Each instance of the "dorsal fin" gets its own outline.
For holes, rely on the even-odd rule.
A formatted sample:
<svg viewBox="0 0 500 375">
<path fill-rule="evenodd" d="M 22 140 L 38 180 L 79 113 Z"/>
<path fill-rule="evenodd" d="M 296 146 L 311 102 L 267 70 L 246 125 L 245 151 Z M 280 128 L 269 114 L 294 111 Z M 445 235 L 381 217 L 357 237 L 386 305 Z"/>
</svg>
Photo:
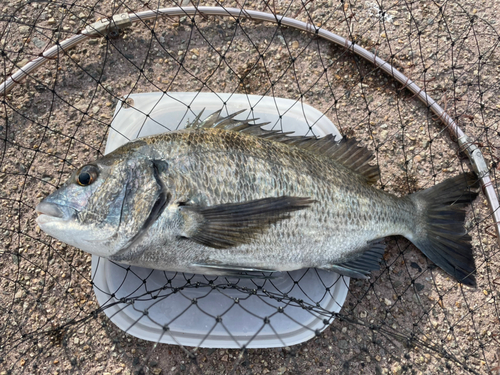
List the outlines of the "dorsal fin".
<svg viewBox="0 0 500 375">
<path fill-rule="evenodd" d="M 200 119 L 204 111 L 203 109 L 194 120 L 186 125 L 186 129 L 218 128 L 226 130 L 240 130 L 240 128 L 256 127 L 259 128 L 265 125 L 269 122 L 257 124 L 250 124 L 250 122 L 255 122 L 259 118 L 252 118 L 245 120 L 238 120 L 233 118 L 247 110 L 241 110 L 224 117 L 220 115 L 222 111 L 222 109 L 211 114 L 204 120 L 200 120 Z"/>
<path fill-rule="evenodd" d="M 358 142 L 354 139 L 343 138 L 339 141 L 335 141 L 335 136 L 331 134 L 326 135 L 325 137 L 319 138 L 312 136 L 288 136 L 294 132 L 288 132 L 284 133 L 277 130 L 265 130 L 260 127 L 269 123 L 251 124 L 259 119 L 252 118 L 244 120 L 238 120 L 233 118 L 246 110 L 238 111 L 226 117 L 220 116 L 222 109 L 211 114 L 203 121 L 200 120 L 203 111 L 190 123 L 186 127 L 186 129 L 216 128 L 220 129 L 240 132 L 301 148 L 320 155 L 327 156 L 341 164 L 345 167 L 365 177 L 366 181 L 371 184 L 375 183 L 379 178 L 379 170 L 377 166 L 373 166 L 368 163 L 374 158 L 372 153 L 364 147 L 360 146 Z"/>
</svg>

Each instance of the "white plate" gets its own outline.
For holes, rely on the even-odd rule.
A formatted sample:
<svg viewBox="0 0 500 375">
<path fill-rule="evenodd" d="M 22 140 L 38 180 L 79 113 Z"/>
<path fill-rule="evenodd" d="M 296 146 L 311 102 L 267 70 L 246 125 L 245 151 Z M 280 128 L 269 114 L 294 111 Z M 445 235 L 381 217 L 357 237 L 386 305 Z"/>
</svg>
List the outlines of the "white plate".
<svg viewBox="0 0 500 375">
<path fill-rule="evenodd" d="M 308 340 L 326 328 L 333 319 L 333 314 L 340 311 L 347 295 L 349 278 L 321 270 L 307 269 L 273 275 L 274 279 L 239 279 L 167 272 L 117 264 L 106 259 L 92 256 L 92 273 L 97 300 L 111 321 L 128 334 L 150 341 L 188 346 L 218 348 L 257 348 L 290 346 Z M 117 105 L 105 150 L 106 154 L 130 140 L 139 137 L 182 128 L 204 108 L 203 118 L 222 107 L 224 115 L 243 109 L 252 110 L 240 114 L 238 118 L 260 118 L 258 122 L 270 122 L 265 128 L 295 131 L 297 135 L 310 135 L 323 136 L 330 133 L 340 137 L 340 133 L 327 117 L 308 105 L 287 99 L 236 94 L 194 93 L 148 93 L 129 95 L 126 105 Z"/>
</svg>

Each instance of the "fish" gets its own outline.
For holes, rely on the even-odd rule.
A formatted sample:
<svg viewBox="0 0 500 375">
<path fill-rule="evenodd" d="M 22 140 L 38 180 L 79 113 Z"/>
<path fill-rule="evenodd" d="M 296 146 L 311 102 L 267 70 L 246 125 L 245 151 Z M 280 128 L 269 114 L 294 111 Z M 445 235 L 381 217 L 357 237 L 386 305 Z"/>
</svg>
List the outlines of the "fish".
<svg viewBox="0 0 500 375">
<path fill-rule="evenodd" d="M 240 277 L 253 277 L 306 268 L 319 268 L 356 278 L 369 278 L 372 272 L 379 269 L 385 250 L 385 237 L 398 235 L 405 237 L 442 270 L 464 285 L 475 286 L 475 265 L 470 236 L 464 228 L 467 207 L 478 196 L 476 175 L 472 172 L 462 173 L 425 190 L 399 197 L 376 187 L 380 171 L 372 162 L 375 155 L 353 138 L 298 136 L 264 128 L 253 119 L 241 120 L 236 118 L 242 111 L 224 117 L 218 110 L 201 121 L 201 113 L 183 129 L 136 139 L 75 170 L 65 183 L 36 206 L 37 224 L 46 234 L 84 251 L 119 263 L 168 271 Z"/>
</svg>

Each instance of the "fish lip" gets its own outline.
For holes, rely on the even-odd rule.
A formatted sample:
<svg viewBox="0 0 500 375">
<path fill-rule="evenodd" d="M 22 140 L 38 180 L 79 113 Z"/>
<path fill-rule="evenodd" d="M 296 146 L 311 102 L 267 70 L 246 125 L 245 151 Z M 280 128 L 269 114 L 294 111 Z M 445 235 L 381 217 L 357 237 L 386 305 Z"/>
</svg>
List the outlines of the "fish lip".
<svg viewBox="0 0 500 375">
<path fill-rule="evenodd" d="M 45 215 L 49 216 L 53 218 L 64 218 L 65 214 L 63 210 L 61 209 L 59 205 L 53 203 L 47 202 L 40 202 L 35 209 L 36 213 L 40 215 Z"/>
<path fill-rule="evenodd" d="M 66 206 L 62 206 L 58 204 L 50 202 L 42 201 L 37 206 L 35 209 L 36 213 L 39 215 L 36 220 L 39 225 L 47 224 L 51 222 L 60 221 L 67 221 L 71 219 L 75 215 L 75 211 L 73 208 Z"/>
</svg>

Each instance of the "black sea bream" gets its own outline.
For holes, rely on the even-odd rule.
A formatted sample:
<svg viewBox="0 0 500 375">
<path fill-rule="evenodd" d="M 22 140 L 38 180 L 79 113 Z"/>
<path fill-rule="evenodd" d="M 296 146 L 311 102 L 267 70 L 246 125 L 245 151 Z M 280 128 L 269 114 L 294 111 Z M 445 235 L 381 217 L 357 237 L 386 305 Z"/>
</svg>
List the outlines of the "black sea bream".
<svg viewBox="0 0 500 375">
<path fill-rule="evenodd" d="M 382 239 L 387 236 L 401 235 L 407 238 L 438 266 L 463 284 L 475 285 L 475 268 L 469 235 L 464 230 L 465 208 L 478 194 L 470 189 L 477 179 L 470 173 L 456 176 L 426 190 L 400 198 L 373 187 L 378 178 L 378 169 L 368 163 L 373 156 L 353 140 L 336 141 L 332 135 L 319 139 L 312 137 L 295 137 L 261 129 L 259 125 L 234 119 L 235 115 L 223 118 L 218 111 L 202 122 L 198 118 L 185 129 L 138 139 L 77 170 L 62 187 L 43 200 L 37 207 L 39 227 L 48 234 L 85 251 L 117 262 L 163 270 L 219 275 L 254 276 L 261 271 L 285 271 L 314 267 L 330 270 L 352 277 L 367 277 L 372 270 L 377 269 L 384 250 Z"/>
</svg>

